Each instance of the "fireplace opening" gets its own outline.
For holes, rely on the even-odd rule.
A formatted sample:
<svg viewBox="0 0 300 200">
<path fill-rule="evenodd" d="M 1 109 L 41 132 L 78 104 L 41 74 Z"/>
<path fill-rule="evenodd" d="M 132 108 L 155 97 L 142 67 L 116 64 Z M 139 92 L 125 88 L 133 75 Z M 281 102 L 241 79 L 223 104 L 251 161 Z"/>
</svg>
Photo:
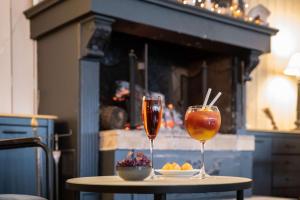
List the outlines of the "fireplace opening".
<svg viewBox="0 0 300 200">
<path fill-rule="evenodd" d="M 202 104 L 206 92 L 209 87 L 213 89 L 212 97 L 219 91 L 223 91 L 223 96 L 217 103 L 220 109 L 222 116 L 222 126 L 220 132 L 225 133 L 232 133 L 233 120 L 232 122 L 232 112 L 233 107 L 232 100 L 234 93 L 232 85 L 232 81 L 234 72 L 233 61 L 234 55 L 223 53 L 203 50 L 192 47 L 188 47 L 165 42 L 146 39 L 121 33 L 113 32 L 110 41 L 106 47 L 106 55 L 103 59 L 100 71 L 100 130 L 108 129 L 125 128 L 129 126 L 130 114 L 129 87 L 130 78 L 129 53 L 133 50 L 137 59 L 137 63 L 135 69 L 135 103 L 136 110 L 135 115 L 136 127 L 139 128 L 141 124 L 140 109 L 142 96 L 145 92 L 145 60 L 148 59 L 148 87 L 149 91 L 163 95 L 165 104 L 165 110 L 173 110 L 178 118 L 176 124 L 181 127 L 183 127 L 182 121 L 185 111 L 189 105 L 193 105 Z M 148 56 L 145 59 L 145 45 L 147 45 Z"/>
</svg>

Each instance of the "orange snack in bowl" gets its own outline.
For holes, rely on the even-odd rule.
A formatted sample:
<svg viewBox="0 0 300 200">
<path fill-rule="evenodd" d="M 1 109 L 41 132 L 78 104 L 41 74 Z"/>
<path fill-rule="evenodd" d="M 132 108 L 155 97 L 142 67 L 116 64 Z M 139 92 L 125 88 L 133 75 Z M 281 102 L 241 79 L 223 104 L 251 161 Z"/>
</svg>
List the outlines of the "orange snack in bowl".
<svg viewBox="0 0 300 200">
<path fill-rule="evenodd" d="M 166 163 L 162 168 L 162 170 L 172 170 L 172 164 L 168 163 Z"/>
<path fill-rule="evenodd" d="M 181 170 L 193 170 L 193 168 L 191 164 L 186 162 L 187 163 L 185 163 L 181 166 Z"/>
<path fill-rule="evenodd" d="M 184 163 L 181 167 L 178 163 L 174 162 L 170 163 L 169 162 L 167 163 L 160 169 L 165 170 L 193 170 L 193 168 L 191 164 L 186 162 L 187 163 Z"/>
<path fill-rule="evenodd" d="M 181 169 L 180 165 L 175 162 L 173 162 L 172 165 L 172 170 L 181 170 Z"/>
</svg>

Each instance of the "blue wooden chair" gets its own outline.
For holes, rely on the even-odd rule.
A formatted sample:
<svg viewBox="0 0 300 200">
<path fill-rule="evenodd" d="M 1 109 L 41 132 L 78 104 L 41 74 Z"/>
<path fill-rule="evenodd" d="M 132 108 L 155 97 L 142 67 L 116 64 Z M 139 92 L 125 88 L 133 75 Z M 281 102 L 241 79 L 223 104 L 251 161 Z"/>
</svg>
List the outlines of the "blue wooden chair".
<svg viewBox="0 0 300 200">
<path fill-rule="evenodd" d="M 43 143 L 39 137 L 33 137 L 31 138 L 22 138 L 8 139 L 0 140 L 0 150 L 7 149 L 25 148 L 32 147 L 38 147 L 42 148 L 46 155 L 46 193 L 48 200 L 52 200 L 53 199 L 52 190 L 52 175 L 51 177 L 52 171 L 52 155 L 47 146 Z M 46 199 L 42 197 L 29 195 L 11 194 L 0 194 L 0 200 L 46 200 Z"/>
</svg>

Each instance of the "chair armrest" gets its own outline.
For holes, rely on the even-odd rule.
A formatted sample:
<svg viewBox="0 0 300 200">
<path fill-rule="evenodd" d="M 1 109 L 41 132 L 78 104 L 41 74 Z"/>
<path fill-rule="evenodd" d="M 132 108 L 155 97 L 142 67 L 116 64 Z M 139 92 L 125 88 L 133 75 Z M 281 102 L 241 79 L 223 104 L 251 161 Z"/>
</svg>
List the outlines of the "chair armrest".
<svg viewBox="0 0 300 200">
<path fill-rule="evenodd" d="M 38 137 L 31 137 L 29 138 L 22 138 L 6 139 L 0 140 L 0 150 L 7 149 L 23 148 L 30 147 L 41 147 L 41 145 L 42 143 L 40 138 Z"/>
<path fill-rule="evenodd" d="M 52 189 L 52 164 L 52 154 L 51 152 L 46 145 L 46 144 L 43 143 L 39 137 L 31 137 L 29 138 L 22 138 L 6 139 L 0 140 L 0 150 L 9 149 L 23 148 L 36 147 L 41 147 L 44 151 L 46 155 L 46 189 L 47 195 L 49 200 L 53 200 Z"/>
</svg>

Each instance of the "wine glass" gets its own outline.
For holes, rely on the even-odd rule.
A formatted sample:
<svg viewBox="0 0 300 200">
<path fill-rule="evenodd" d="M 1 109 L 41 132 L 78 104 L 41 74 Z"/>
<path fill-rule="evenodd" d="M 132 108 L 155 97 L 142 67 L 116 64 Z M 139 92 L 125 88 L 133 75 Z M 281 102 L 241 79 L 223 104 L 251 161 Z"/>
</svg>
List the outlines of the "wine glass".
<svg viewBox="0 0 300 200">
<path fill-rule="evenodd" d="M 155 97 L 147 96 L 143 96 L 142 107 L 142 117 L 145 131 L 150 142 L 150 146 L 151 160 L 152 173 L 151 178 L 155 177 L 154 176 L 153 153 L 153 141 L 156 137 L 158 133 L 161 124 L 162 114 L 162 106 L 161 97 L 159 96 Z"/>
<path fill-rule="evenodd" d="M 188 107 L 188 108 L 185 115 L 185 127 L 187 131 L 192 138 L 197 140 L 200 141 L 201 145 L 201 162 L 200 173 L 196 176 L 194 177 L 198 178 L 202 179 L 208 176 L 209 176 L 205 171 L 204 156 L 204 145 L 206 141 L 214 137 L 219 130 L 221 123 L 221 116 L 219 111 L 217 107 L 215 106 L 209 106 L 195 105 L 197 106 L 192 106 Z"/>
</svg>

